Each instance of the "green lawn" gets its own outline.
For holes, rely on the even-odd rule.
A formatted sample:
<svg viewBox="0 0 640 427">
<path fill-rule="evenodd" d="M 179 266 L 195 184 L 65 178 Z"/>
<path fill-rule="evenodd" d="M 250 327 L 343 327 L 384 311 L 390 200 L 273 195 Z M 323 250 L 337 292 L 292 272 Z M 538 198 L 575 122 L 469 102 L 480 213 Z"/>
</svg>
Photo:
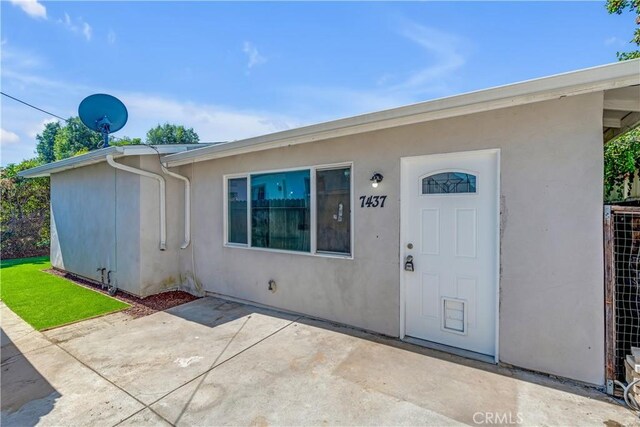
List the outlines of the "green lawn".
<svg viewBox="0 0 640 427">
<path fill-rule="evenodd" d="M 128 308 L 128 304 L 76 284 L 63 278 L 41 271 L 51 267 L 48 257 L 35 257 L 0 261 L 0 297 L 7 306 L 37 330 L 45 329 Z"/>
</svg>

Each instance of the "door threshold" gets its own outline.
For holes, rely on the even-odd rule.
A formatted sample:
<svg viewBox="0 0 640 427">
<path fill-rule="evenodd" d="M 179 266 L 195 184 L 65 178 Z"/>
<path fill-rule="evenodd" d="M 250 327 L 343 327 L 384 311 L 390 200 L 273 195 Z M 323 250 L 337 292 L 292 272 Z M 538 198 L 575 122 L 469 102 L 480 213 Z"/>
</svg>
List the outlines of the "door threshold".
<svg viewBox="0 0 640 427">
<path fill-rule="evenodd" d="M 478 361 L 493 364 L 497 364 L 494 356 L 492 356 L 463 349 L 438 343 L 407 336 L 402 341 L 412 344 L 431 349 Z"/>
</svg>

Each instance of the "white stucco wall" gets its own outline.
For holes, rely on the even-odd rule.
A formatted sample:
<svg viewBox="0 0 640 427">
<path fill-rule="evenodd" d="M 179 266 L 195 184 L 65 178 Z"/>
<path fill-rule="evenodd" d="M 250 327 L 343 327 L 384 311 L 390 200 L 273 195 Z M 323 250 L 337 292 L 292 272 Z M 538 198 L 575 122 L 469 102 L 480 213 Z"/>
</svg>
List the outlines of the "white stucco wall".
<svg viewBox="0 0 640 427">
<path fill-rule="evenodd" d="M 193 249 L 180 252 L 180 272 L 186 276 L 194 272 L 206 290 L 352 325 L 397 337 L 400 323 L 399 297 L 400 157 L 495 148 L 501 148 L 501 257 L 499 345 L 501 362 L 597 384 L 603 384 L 604 357 L 603 353 L 602 180 L 602 93 L 596 93 L 334 139 L 187 165 L 178 169 L 193 181 Z M 367 194 L 387 194 L 385 209 L 360 209 L 358 204 L 354 207 L 355 223 L 354 260 L 296 255 L 223 247 L 223 175 L 228 174 L 342 162 L 353 161 L 355 198 Z M 375 170 L 385 175 L 379 189 L 372 191 L 369 179 Z M 270 278 L 279 284 L 276 294 L 266 290 Z"/>
<path fill-rule="evenodd" d="M 182 183 L 170 177 L 166 177 L 167 189 L 167 251 L 159 251 L 159 188 L 158 181 L 112 168 L 106 162 L 57 173 L 51 176 L 51 260 L 53 266 L 94 280 L 100 281 L 99 266 L 111 270 L 119 288 L 135 295 L 146 296 L 179 286 L 181 282 L 178 253 L 183 240 L 183 220 L 184 192 Z M 134 167 L 160 173 L 158 157 L 152 155 L 120 158 L 115 161 Z"/>
<path fill-rule="evenodd" d="M 51 261 L 53 266 L 94 280 L 100 281 L 100 274 L 96 268 L 105 268 L 114 272 L 112 277 L 122 289 L 135 294 L 139 294 L 138 285 L 140 279 L 138 263 L 140 254 L 139 236 L 140 222 L 136 213 L 139 209 L 139 181 L 138 177 L 113 169 L 105 163 L 103 163 L 51 175 Z M 125 161 L 130 166 L 138 167 L 138 158 L 130 158 Z"/>
</svg>

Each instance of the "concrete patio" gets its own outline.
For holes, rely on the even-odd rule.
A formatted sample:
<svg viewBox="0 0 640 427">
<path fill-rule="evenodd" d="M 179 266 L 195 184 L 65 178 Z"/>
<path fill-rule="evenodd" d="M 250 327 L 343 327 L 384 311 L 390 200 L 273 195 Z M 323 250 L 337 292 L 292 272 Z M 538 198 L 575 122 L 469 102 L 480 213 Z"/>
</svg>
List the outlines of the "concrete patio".
<svg viewBox="0 0 640 427">
<path fill-rule="evenodd" d="M 592 389 L 530 373 L 481 363 L 315 320 L 212 298 L 207 298 L 135 320 L 118 313 L 40 333 L 33 330 L 2 304 L 2 425 L 136 425 L 448 425 L 469 424 L 574 425 L 637 425 L 638 417 Z"/>
</svg>

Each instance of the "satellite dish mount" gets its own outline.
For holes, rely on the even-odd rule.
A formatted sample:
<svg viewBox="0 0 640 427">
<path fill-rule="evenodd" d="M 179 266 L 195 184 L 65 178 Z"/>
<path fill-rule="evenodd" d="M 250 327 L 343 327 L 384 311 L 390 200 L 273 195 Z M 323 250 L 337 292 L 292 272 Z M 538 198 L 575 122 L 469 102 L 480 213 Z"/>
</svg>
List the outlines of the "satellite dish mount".
<svg viewBox="0 0 640 427">
<path fill-rule="evenodd" d="M 80 103 L 78 111 L 81 120 L 85 126 L 99 133 L 103 136 L 103 147 L 109 147 L 109 134 L 118 131 L 126 124 L 128 117 L 128 113 L 126 108 L 122 102 L 113 96 L 105 94 L 95 94 L 87 97 Z"/>
</svg>

